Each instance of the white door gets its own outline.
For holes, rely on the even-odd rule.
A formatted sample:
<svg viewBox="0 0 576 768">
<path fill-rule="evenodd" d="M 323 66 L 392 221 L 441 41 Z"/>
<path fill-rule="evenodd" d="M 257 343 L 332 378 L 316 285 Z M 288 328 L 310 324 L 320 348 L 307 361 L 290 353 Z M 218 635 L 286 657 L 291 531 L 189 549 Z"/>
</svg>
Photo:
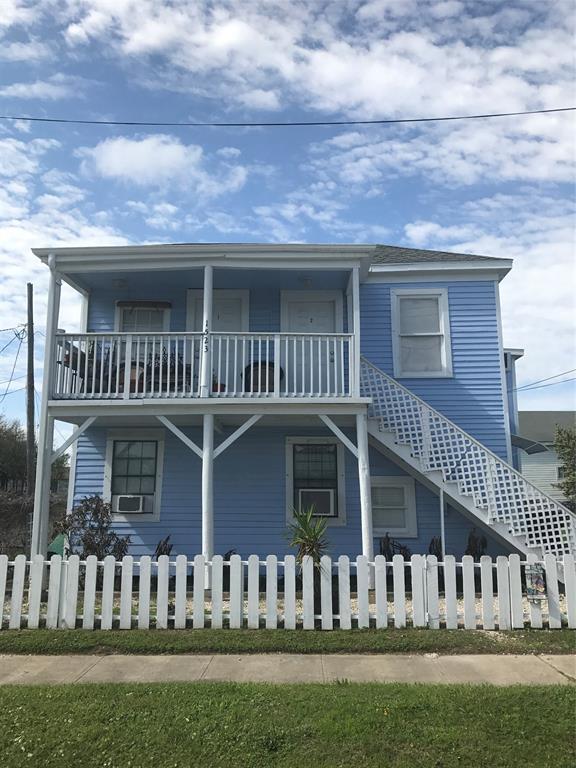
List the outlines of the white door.
<svg viewBox="0 0 576 768">
<path fill-rule="evenodd" d="M 336 393 L 342 384 L 341 380 L 343 373 L 340 369 L 340 342 L 327 334 L 335 334 L 341 330 L 342 320 L 342 300 L 339 294 L 310 297 L 303 293 L 299 295 L 289 294 L 283 296 L 282 332 L 295 335 L 284 340 L 281 351 L 281 360 L 284 373 L 283 390 L 295 396 L 320 395 L 328 396 Z"/>
<path fill-rule="evenodd" d="M 213 338 L 212 355 L 213 393 L 226 394 L 241 390 L 241 369 L 239 357 L 239 347 L 232 336 L 226 336 L 248 331 L 248 291 L 214 290 L 213 298 L 212 332 L 217 335 Z M 201 332 L 203 316 L 203 292 L 190 290 L 188 301 L 188 330 Z"/>
</svg>

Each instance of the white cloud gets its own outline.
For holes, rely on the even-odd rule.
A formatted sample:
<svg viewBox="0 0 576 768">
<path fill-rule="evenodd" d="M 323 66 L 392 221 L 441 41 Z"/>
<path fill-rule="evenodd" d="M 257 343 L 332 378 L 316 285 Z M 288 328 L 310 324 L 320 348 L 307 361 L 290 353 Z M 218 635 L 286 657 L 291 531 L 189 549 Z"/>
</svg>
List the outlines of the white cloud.
<svg viewBox="0 0 576 768">
<path fill-rule="evenodd" d="M 85 83 L 82 78 L 67 76 L 62 74 L 58 74 L 51 77 L 47 80 L 37 80 L 33 82 L 19 82 L 10 84 L 0 88 L 0 95 L 6 98 L 32 100 L 45 100 L 52 101 L 70 98 L 77 98 L 83 95 L 82 89 Z"/>
<path fill-rule="evenodd" d="M 255 89 L 254 90 L 244 91 L 240 96 L 240 100 L 243 105 L 250 108 L 261 110 L 276 110 L 280 108 L 280 102 L 277 93 L 271 90 Z"/>
<path fill-rule="evenodd" d="M 240 165 L 221 164 L 211 168 L 202 147 L 194 144 L 187 145 L 171 135 L 157 134 L 142 138 L 134 139 L 122 137 L 104 140 L 92 148 L 84 147 L 76 153 L 83 159 L 84 170 L 105 178 L 143 187 L 164 187 L 168 184 L 176 184 L 196 195 L 202 200 L 237 191 L 243 187 L 247 179 L 248 169 Z"/>
<path fill-rule="evenodd" d="M 29 63 L 45 59 L 51 56 L 51 52 L 48 45 L 37 40 L 27 42 L 21 42 L 15 41 L 8 43 L 4 42 L 0 47 L 0 60 L 14 62 L 24 62 Z"/>
</svg>

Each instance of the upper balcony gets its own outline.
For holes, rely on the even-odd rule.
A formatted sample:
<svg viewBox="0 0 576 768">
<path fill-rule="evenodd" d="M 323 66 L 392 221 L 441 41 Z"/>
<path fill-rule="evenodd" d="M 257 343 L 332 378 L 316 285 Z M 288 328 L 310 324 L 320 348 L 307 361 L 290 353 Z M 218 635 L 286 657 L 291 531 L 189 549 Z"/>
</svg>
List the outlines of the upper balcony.
<svg viewBox="0 0 576 768">
<path fill-rule="evenodd" d="M 165 246 L 137 248 L 94 248 L 36 252 L 52 269 L 47 336 L 45 386 L 50 400 L 63 402 L 94 401 L 128 402 L 138 400 L 265 399 L 297 400 L 313 398 L 335 401 L 359 397 L 359 283 L 367 273 L 370 260 L 369 250 L 360 246 L 221 246 Z M 84 319 L 81 334 L 58 330 L 59 285 L 64 280 L 84 295 Z"/>
</svg>

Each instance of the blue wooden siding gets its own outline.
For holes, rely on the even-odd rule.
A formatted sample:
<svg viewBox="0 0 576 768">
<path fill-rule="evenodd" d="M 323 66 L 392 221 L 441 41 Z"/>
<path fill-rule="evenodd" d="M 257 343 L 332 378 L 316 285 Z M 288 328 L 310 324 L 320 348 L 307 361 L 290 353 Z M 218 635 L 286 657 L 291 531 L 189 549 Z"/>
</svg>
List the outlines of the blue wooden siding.
<svg viewBox="0 0 576 768">
<path fill-rule="evenodd" d="M 446 288 L 448 292 L 453 370 L 452 378 L 402 378 L 401 383 L 428 402 L 496 453 L 506 459 L 507 455 L 506 432 L 507 428 L 502 387 L 502 378 L 497 319 L 497 284 L 493 281 L 449 281 L 429 283 L 399 283 L 391 284 L 370 282 L 361 285 L 361 348 L 364 355 L 388 374 L 394 376 L 392 344 L 390 288 Z"/>
<path fill-rule="evenodd" d="M 215 552 L 222 554 L 233 548 L 243 556 L 255 553 L 262 556 L 272 553 L 282 555 L 289 552 L 286 537 L 286 476 L 285 445 L 287 436 L 326 436 L 326 431 L 262 427 L 250 430 L 216 460 L 214 486 L 215 532 Z M 117 523 L 118 533 L 130 534 L 132 541 L 131 554 L 151 554 L 160 539 L 170 534 L 175 553 L 195 554 L 201 550 L 201 461 L 175 437 L 168 432 L 165 436 L 165 451 L 160 521 L 156 522 Z M 331 555 L 347 554 L 354 557 L 361 552 L 360 510 L 356 460 L 345 450 L 346 472 L 346 526 L 329 528 Z M 106 440 L 106 429 L 91 429 L 80 438 L 75 489 L 76 501 L 86 495 L 103 493 L 103 486 Z M 418 538 L 401 540 L 415 553 L 427 553 L 431 538 L 440 534 L 438 497 L 424 486 L 416 482 L 416 499 L 418 519 Z M 446 519 L 447 551 L 462 556 L 473 523 L 454 510 L 449 510 Z M 404 472 L 375 449 L 370 450 L 372 476 L 402 476 Z M 200 429 L 186 429 L 186 433 L 195 441 L 201 442 Z M 491 541 L 489 552 L 495 555 L 504 551 L 498 543 Z M 377 539 L 374 547 L 377 554 L 379 543 Z"/>
</svg>

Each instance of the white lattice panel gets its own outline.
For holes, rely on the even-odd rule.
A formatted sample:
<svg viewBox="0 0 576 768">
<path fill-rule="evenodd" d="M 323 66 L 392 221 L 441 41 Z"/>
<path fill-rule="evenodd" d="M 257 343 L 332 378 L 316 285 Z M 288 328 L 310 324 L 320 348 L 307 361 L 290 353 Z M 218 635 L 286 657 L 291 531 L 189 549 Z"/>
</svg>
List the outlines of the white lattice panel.
<svg viewBox="0 0 576 768">
<path fill-rule="evenodd" d="M 445 482 L 455 482 L 461 494 L 473 499 L 475 505 L 489 521 L 506 524 L 512 535 L 523 537 L 527 546 L 540 548 L 543 554 L 549 553 L 558 556 L 576 553 L 576 519 L 569 510 L 526 481 L 517 471 L 436 410 L 382 371 L 363 359 L 361 366 L 361 394 L 372 398 L 369 415 L 377 421 L 379 429 L 393 432 L 397 443 L 409 446 L 413 457 L 419 460 L 423 472 L 441 471 Z"/>
</svg>

